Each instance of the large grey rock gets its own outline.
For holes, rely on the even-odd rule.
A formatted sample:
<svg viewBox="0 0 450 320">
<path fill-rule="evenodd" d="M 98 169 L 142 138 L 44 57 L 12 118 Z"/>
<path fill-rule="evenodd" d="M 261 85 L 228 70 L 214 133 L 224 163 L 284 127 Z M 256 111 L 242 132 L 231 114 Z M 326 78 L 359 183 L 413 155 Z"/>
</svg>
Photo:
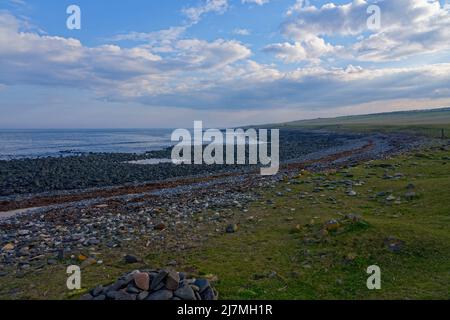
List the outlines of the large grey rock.
<svg viewBox="0 0 450 320">
<path fill-rule="evenodd" d="M 185 286 L 181 287 L 175 291 L 175 295 L 183 300 L 196 300 L 196 297 L 193 289 L 188 285 L 183 285 Z"/>
<path fill-rule="evenodd" d="M 210 285 L 210 282 L 208 280 L 204 279 L 196 279 L 193 284 L 199 288 L 199 291 L 200 293 L 207 289 Z"/>
<path fill-rule="evenodd" d="M 180 280 L 180 277 L 178 273 L 174 271 L 170 271 L 166 278 L 166 288 L 173 291 L 178 289 Z"/>
<path fill-rule="evenodd" d="M 150 287 L 151 290 L 155 290 L 161 283 L 166 277 L 168 274 L 169 273 L 165 270 L 161 270 L 152 280 Z"/>
</svg>

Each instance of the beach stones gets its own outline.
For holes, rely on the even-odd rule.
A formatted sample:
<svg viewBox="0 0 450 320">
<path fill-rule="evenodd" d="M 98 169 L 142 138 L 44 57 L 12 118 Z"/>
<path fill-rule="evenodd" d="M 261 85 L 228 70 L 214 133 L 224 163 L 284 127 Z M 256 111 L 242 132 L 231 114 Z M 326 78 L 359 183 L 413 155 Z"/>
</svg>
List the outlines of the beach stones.
<svg viewBox="0 0 450 320">
<path fill-rule="evenodd" d="M 96 301 L 107 300 L 135 300 L 139 301 L 148 300 L 184 300 L 188 301 L 199 300 L 217 300 L 218 294 L 207 279 L 185 279 L 184 274 L 171 270 L 152 270 L 150 271 L 134 271 L 124 275 L 114 283 L 108 286 L 104 286 L 100 285 L 91 290 L 88 294 L 84 295 L 79 299 Z"/>
<path fill-rule="evenodd" d="M 148 291 L 150 287 L 150 277 L 148 273 L 144 273 L 140 272 L 134 274 L 134 281 L 136 285 L 136 287 L 144 291 Z"/>
</svg>

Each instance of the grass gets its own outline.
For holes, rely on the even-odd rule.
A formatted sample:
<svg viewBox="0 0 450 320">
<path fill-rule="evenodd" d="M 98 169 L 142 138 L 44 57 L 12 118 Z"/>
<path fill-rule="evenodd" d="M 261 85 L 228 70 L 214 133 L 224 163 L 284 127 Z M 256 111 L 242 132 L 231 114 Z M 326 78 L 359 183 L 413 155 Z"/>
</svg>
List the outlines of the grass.
<svg viewBox="0 0 450 320">
<path fill-rule="evenodd" d="M 263 126 L 273 128 L 277 127 L 286 129 L 291 128 L 316 129 L 322 129 L 334 131 L 363 132 L 383 132 L 387 133 L 398 132 L 412 134 L 422 135 L 435 138 L 441 138 L 443 132 L 445 137 L 450 137 L 450 108 L 441 108 L 439 109 L 407 111 L 373 114 L 332 118 L 321 118 L 317 119 L 296 121 L 279 124 L 274 124 Z"/>
<path fill-rule="evenodd" d="M 430 159 L 418 158 L 411 156 L 400 157 L 384 162 L 396 165 L 394 172 L 402 172 L 406 176 L 396 181 L 380 179 L 386 170 L 381 168 L 374 169 L 361 166 L 351 171 L 355 179 L 363 179 L 367 184 L 357 188 L 358 196 L 354 198 L 348 197 L 342 188 L 313 194 L 313 184 L 308 183 L 312 178 L 323 177 L 330 180 L 343 178 L 342 174 L 337 173 L 326 176 L 300 177 L 295 185 L 292 180 L 277 187 L 276 191 L 283 192 L 287 187 L 293 191 L 275 199 L 275 207 L 268 208 L 265 204 L 255 204 L 249 214 L 263 220 L 258 223 L 250 223 L 241 217 L 242 229 L 238 234 L 225 235 L 207 246 L 201 251 L 185 255 L 185 265 L 198 266 L 203 274 L 216 273 L 221 280 L 216 284 L 223 298 L 236 299 L 450 299 L 450 235 L 448 231 L 450 225 L 449 176 L 450 162 L 441 159 L 450 156 L 449 151 L 433 153 Z M 350 226 L 337 234 L 330 235 L 318 243 L 305 245 L 304 238 L 316 234 L 327 220 L 342 218 L 338 213 L 357 213 L 362 215 L 365 223 Z M 405 194 L 408 183 L 414 183 L 420 198 L 396 204 L 369 198 L 376 192 L 390 190 L 396 195 Z M 380 266 L 382 271 L 382 291 L 369 291 L 366 286 L 367 267 L 374 264 Z M 384 239 L 393 236 L 405 242 L 404 249 L 399 253 L 391 253 L 384 244 Z M 299 200 L 299 192 L 309 192 L 316 200 Z M 268 275 L 275 272 L 279 275 L 260 279 L 254 275 Z M 328 197 L 335 197 L 337 205 L 326 203 Z M 273 192 L 266 192 L 266 197 L 273 199 Z M 376 176 L 368 176 L 369 171 Z"/>
<path fill-rule="evenodd" d="M 261 190 L 262 198 L 250 206 L 248 213 L 236 208 L 227 223 L 239 223 L 239 231 L 233 234 L 220 233 L 198 247 L 174 253 L 154 252 L 144 246 L 132 249 L 145 258 L 143 265 L 162 267 L 175 258 L 178 262 L 177 270 L 213 279 L 222 299 L 450 299 L 450 195 L 450 151 L 435 148 L 416 154 L 409 154 L 382 161 L 372 161 L 342 172 L 332 172 L 316 174 L 306 173 L 280 183 L 271 188 Z M 111 282 L 124 272 L 140 268 L 139 264 L 131 267 L 119 261 L 128 250 L 102 252 L 104 264 L 83 268 L 83 291 L 70 293 L 65 288 L 65 265 L 59 265 L 26 275 L 20 279 L 10 276 L 0 278 L 0 298 L 53 299 L 71 299 L 100 283 Z M 366 270 L 369 265 L 378 265 L 381 269 L 382 289 L 373 291 L 366 289 L 367 276 Z M 334 182 L 348 179 L 364 181 L 363 185 L 354 187 L 357 197 L 346 196 L 346 187 Z M 342 220 L 340 229 L 325 236 L 321 231 L 325 223 L 332 219 Z M 404 243 L 399 253 L 389 251 L 384 240 L 389 237 L 395 237 Z M 404 198 L 408 184 L 414 184 L 416 197 L 409 201 Z M 342 216 L 351 213 L 360 215 L 363 221 L 346 223 Z M 383 191 L 401 198 L 400 202 L 386 200 L 386 196 L 375 196 Z M 393 176 L 397 173 L 404 174 L 395 179 L 382 179 L 385 174 Z M 321 192 L 313 192 L 320 185 L 326 185 Z"/>
</svg>

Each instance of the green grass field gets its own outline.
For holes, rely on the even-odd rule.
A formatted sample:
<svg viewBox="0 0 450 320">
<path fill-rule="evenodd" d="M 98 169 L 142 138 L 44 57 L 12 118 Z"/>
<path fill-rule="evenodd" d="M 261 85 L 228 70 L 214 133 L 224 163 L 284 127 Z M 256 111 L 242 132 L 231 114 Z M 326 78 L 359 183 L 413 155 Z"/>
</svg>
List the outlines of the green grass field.
<svg viewBox="0 0 450 320">
<path fill-rule="evenodd" d="M 199 243 L 196 247 L 176 252 L 158 252 L 142 246 L 102 252 L 103 265 L 95 265 L 83 269 L 82 279 L 84 291 L 69 293 L 65 287 L 65 263 L 25 275 L 21 278 L 6 276 L 0 280 L 0 298 L 71 299 L 97 285 L 112 282 L 122 273 L 146 266 L 165 267 L 173 258 L 178 261 L 177 270 L 212 279 L 222 299 L 450 299 L 450 293 L 450 166 L 450 149 L 442 150 L 437 148 L 393 158 L 389 160 L 368 162 L 345 172 L 314 174 L 305 173 L 267 189 L 261 189 L 262 199 L 252 204 L 247 213 L 237 208 L 226 214 L 227 218 L 222 227 L 229 223 L 239 223 L 239 231 L 233 234 L 204 230 L 216 234 L 204 243 Z M 368 276 L 366 270 L 371 264 L 381 267 L 382 290 L 368 291 L 366 284 Z M 130 266 L 123 263 L 122 256 L 131 250 L 145 258 L 144 263 Z M 352 188 L 358 194 L 352 197 L 346 194 L 345 180 L 362 181 Z M 340 221 L 338 230 L 322 231 L 331 218 Z M 388 249 L 386 238 L 396 239 L 400 244 L 396 253 Z M 362 220 L 353 222 L 343 217 L 348 214 L 360 215 Z M 411 199 L 404 198 L 410 186 L 415 194 Z M 215 214 L 211 211 L 204 218 Z M 387 175 L 395 178 L 383 179 Z"/>
<path fill-rule="evenodd" d="M 441 138 L 443 129 L 445 137 L 450 138 L 450 108 L 437 109 L 418 111 L 409 111 L 385 113 L 355 116 L 295 121 L 286 123 L 265 125 L 264 127 L 276 128 L 274 127 L 287 128 L 322 129 L 340 131 L 373 132 L 401 132 L 411 134 L 417 134 L 437 138 Z"/>
</svg>

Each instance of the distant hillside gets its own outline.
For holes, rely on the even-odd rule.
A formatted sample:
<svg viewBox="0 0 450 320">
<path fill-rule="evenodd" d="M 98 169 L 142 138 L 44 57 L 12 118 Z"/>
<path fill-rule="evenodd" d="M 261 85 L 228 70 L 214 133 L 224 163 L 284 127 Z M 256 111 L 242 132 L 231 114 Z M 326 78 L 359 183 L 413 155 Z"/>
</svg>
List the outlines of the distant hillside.
<svg viewBox="0 0 450 320">
<path fill-rule="evenodd" d="M 308 120 L 295 121 L 286 123 L 266 125 L 263 127 L 270 128 L 294 128 L 317 129 L 323 129 L 339 131 L 350 131 L 365 132 L 369 131 L 388 132 L 405 132 L 436 137 L 450 137 L 450 107 L 437 109 L 407 111 L 373 114 L 352 116 L 348 116 L 333 118 L 323 118 Z"/>
<path fill-rule="evenodd" d="M 285 126 L 301 127 L 306 126 L 325 126 L 348 125 L 363 125 L 402 126 L 427 125 L 450 124 L 450 108 L 440 108 L 442 109 L 423 110 L 407 111 L 384 113 L 364 115 L 339 117 L 335 118 L 327 118 L 308 120 L 303 120 L 285 123 L 280 125 Z"/>
</svg>

